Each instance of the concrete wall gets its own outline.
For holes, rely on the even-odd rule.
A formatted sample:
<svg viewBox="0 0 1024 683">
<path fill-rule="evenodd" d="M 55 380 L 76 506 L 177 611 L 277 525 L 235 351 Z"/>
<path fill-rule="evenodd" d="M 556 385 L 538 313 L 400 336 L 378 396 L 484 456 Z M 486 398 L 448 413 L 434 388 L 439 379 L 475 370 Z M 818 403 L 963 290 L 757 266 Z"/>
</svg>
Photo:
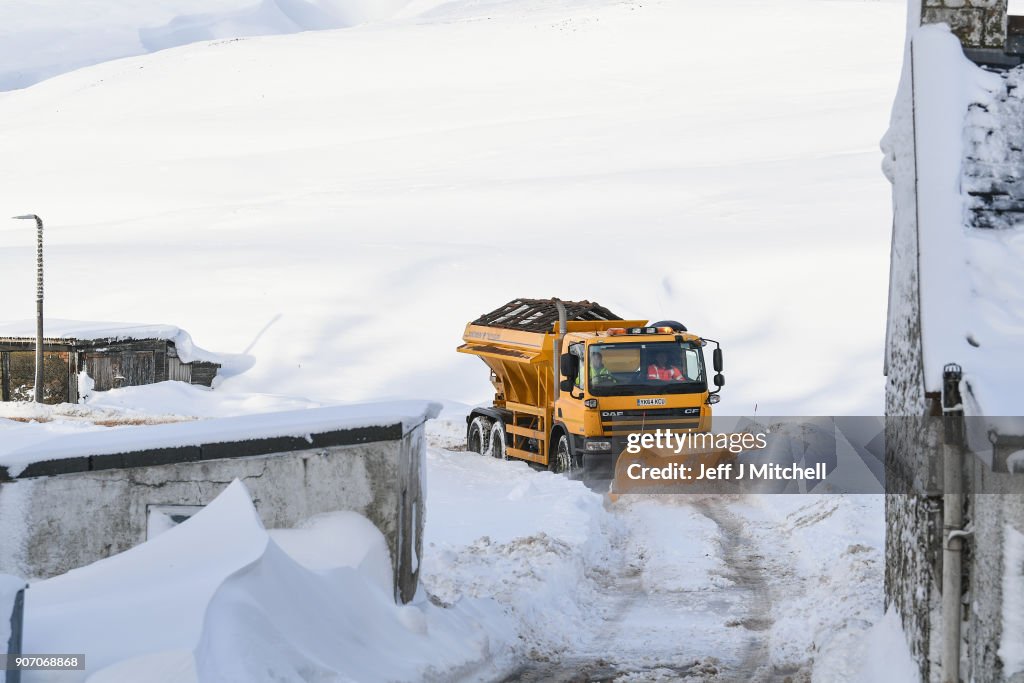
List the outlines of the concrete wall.
<svg viewBox="0 0 1024 683">
<path fill-rule="evenodd" d="M 307 438 L 284 438 L 241 441 L 43 462 L 28 467 L 17 479 L 0 484 L 0 537 L 19 541 L 0 556 L 0 571 L 38 578 L 53 576 L 134 547 L 146 539 L 149 506 L 208 504 L 237 477 L 246 485 L 267 528 L 290 527 L 315 514 L 346 509 L 363 514 L 383 532 L 391 552 L 397 599 L 410 601 L 416 590 L 424 520 L 424 500 L 421 482 L 425 445 L 422 421 L 405 430 L 401 421 L 393 425 L 313 434 Z M 79 471 L 57 471 L 77 467 Z"/>
<path fill-rule="evenodd" d="M 1007 0 L 923 0 L 921 16 L 922 24 L 947 23 L 966 48 L 993 49 L 1003 50 L 1006 37 Z"/>
</svg>

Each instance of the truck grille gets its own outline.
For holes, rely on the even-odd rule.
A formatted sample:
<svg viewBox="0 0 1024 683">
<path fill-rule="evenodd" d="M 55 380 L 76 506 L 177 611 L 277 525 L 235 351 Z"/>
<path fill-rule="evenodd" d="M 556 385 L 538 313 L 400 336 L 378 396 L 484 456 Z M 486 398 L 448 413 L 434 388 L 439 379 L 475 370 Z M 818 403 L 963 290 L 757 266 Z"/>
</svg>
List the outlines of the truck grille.
<svg viewBox="0 0 1024 683">
<path fill-rule="evenodd" d="M 698 427 L 700 419 L 700 408 L 696 407 L 686 408 L 652 409 L 615 410 L 601 411 L 602 428 L 607 435 L 619 435 L 635 432 L 652 432 L 657 429 L 689 430 Z"/>
</svg>

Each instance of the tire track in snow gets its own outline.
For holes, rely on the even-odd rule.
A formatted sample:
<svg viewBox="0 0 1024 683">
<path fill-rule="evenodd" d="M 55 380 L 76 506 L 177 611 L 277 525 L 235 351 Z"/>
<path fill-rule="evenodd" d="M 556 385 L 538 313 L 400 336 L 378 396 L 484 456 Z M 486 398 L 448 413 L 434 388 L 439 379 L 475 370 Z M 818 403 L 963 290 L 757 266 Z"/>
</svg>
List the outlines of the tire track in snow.
<svg viewBox="0 0 1024 683">
<path fill-rule="evenodd" d="M 541 681 L 561 683 L 648 681 L 654 682 L 687 681 L 778 683 L 803 683 L 811 678 L 801 667 L 777 668 L 771 665 L 772 587 L 764 556 L 747 530 L 745 521 L 729 510 L 729 499 L 701 498 L 681 503 L 713 522 L 718 530 L 718 551 L 725 568 L 720 572 L 723 582 L 701 590 L 661 590 L 644 586 L 645 557 L 629 557 L 626 539 L 615 539 L 613 546 L 622 556 L 620 566 L 615 571 L 595 572 L 592 578 L 599 587 L 599 604 L 591 605 L 595 618 L 601 619 L 588 645 L 551 661 L 528 661 L 501 679 L 502 683 Z M 680 505 L 678 501 L 663 500 L 667 514 Z M 614 511 L 629 518 L 629 505 Z"/>
<path fill-rule="evenodd" d="M 798 667 L 777 668 L 771 664 L 772 590 L 764 556 L 746 530 L 744 521 L 729 510 L 727 502 L 720 499 L 703 499 L 693 506 L 719 527 L 722 540 L 722 558 L 729 569 L 726 577 L 733 581 L 736 589 L 745 595 L 741 601 L 746 607 L 745 614 L 726 622 L 726 627 L 747 629 L 749 635 L 741 660 L 726 678 L 716 678 L 712 680 L 739 680 L 760 683 L 799 683 L 810 680 L 809 674 Z"/>
</svg>

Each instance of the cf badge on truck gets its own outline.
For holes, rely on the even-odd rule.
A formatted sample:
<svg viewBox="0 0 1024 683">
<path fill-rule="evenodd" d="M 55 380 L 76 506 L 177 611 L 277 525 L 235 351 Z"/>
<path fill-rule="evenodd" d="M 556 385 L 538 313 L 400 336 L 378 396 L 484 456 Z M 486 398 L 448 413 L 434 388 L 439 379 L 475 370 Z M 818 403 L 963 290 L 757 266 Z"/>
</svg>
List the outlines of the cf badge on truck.
<svg viewBox="0 0 1024 683">
<path fill-rule="evenodd" d="M 646 398 L 644 399 L 637 399 L 637 406 L 651 406 L 666 405 L 666 398 Z"/>
</svg>

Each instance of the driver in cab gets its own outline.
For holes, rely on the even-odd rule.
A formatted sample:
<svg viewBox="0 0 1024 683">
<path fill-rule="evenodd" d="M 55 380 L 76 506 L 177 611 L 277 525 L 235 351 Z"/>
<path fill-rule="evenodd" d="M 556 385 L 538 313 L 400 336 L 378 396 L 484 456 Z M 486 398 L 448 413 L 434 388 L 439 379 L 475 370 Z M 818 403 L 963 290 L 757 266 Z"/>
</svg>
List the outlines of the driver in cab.
<svg viewBox="0 0 1024 683">
<path fill-rule="evenodd" d="M 606 384 L 618 382 L 617 380 L 605 364 L 604 366 L 602 353 L 598 351 L 591 352 L 590 367 L 590 379 L 593 384 Z"/>
<path fill-rule="evenodd" d="M 670 381 L 688 381 L 685 375 L 678 365 L 673 364 L 669 364 L 667 352 L 659 350 L 655 356 L 655 361 L 647 367 L 647 379 L 651 380 Z"/>
</svg>

